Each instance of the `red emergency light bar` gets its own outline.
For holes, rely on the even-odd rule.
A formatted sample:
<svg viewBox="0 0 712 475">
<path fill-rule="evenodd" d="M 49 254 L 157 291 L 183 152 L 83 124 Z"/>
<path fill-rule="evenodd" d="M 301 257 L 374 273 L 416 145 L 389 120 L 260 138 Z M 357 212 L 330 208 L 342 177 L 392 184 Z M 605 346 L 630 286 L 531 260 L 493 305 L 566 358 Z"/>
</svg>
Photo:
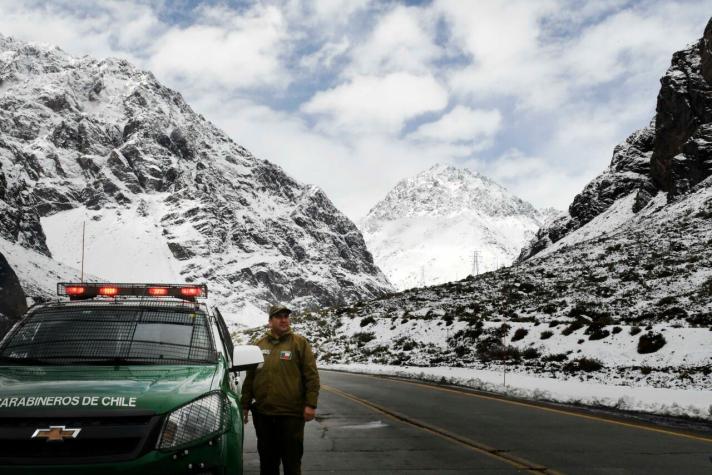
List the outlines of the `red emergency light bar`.
<svg viewBox="0 0 712 475">
<path fill-rule="evenodd" d="M 66 295 L 71 296 L 80 296 L 85 293 L 86 288 L 82 286 L 66 286 L 65 289 Z"/>
<path fill-rule="evenodd" d="M 180 289 L 180 293 L 185 297 L 200 297 L 202 293 L 202 289 L 198 287 L 186 287 Z"/>
<path fill-rule="evenodd" d="M 119 294 L 119 289 L 116 287 L 99 287 L 98 290 L 98 294 L 100 295 L 113 297 Z"/>
<path fill-rule="evenodd" d="M 169 289 L 166 287 L 149 287 L 148 290 L 148 294 L 152 296 L 168 296 L 169 294 Z"/>
<path fill-rule="evenodd" d="M 198 298 L 207 298 L 208 294 L 207 284 L 196 285 L 192 284 L 129 284 L 107 283 L 58 283 L 57 288 L 58 296 L 67 296 L 71 300 L 88 299 L 98 297 L 172 297 L 187 300 L 194 300 Z"/>
</svg>

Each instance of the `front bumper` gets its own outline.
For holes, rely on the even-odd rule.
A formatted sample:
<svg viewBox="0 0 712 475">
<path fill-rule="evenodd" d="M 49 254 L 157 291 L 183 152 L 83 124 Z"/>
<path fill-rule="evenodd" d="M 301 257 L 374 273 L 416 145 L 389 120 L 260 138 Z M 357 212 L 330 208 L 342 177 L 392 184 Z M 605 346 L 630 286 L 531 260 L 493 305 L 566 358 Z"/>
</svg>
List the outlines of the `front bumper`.
<svg viewBox="0 0 712 475">
<path fill-rule="evenodd" d="M 98 474 L 107 475 L 120 474 L 145 475 L 236 475 L 242 473 L 241 458 L 235 454 L 241 454 L 242 447 L 237 445 L 237 439 L 229 434 L 224 434 L 218 438 L 213 440 L 212 446 L 208 441 L 200 445 L 176 452 L 152 451 L 136 459 L 123 462 L 92 464 L 28 465 L 0 465 L 0 473 L 7 475 L 47 474 L 56 475 L 94 475 Z"/>
</svg>

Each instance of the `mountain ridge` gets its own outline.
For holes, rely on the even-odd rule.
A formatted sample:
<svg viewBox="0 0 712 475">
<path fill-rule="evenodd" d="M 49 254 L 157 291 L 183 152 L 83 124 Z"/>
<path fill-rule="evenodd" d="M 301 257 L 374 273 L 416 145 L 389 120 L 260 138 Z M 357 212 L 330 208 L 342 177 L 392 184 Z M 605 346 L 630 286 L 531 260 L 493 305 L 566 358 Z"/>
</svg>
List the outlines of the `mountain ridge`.
<svg viewBox="0 0 712 475">
<path fill-rule="evenodd" d="M 396 213 L 404 211 L 410 216 L 422 214 L 432 215 L 433 212 L 451 212 L 477 210 L 491 216 L 519 213 L 528 213 L 535 214 L 536 210 L 532 205 L 509 193 L 506 189 L 488 177 L 468 168 L 460 168 L 449 165 L 436 164 L 428 169 L 413 176 L 399 181 L 389 192 L 386 197 L 374 206 L 367 215 L 379 218 L 387 218 L 401 215 Z M 448 196 L 444 194 L 434 194 L 433 199 L 429 201 L 420 199 L 408 203 L 413 194 L 423 191 L 427 187 L 437 186 L 439 184 L 452 188 L 460 184 L 462 192 Z M 504 208 L 486 200 L 496 193 L 505 196 L 509 199 Z M 448 203 L 443 203 L 439 200 L 451 198 Z M 480 194 L 470 192 L 482 190 Z M 407 208 L 407 204 L 414 205 Z"/>
<path fill-rule="evenodd" d="M 57 215 L 52 230 L 69 236 L 68 224 L 62 214 L 80 209 L 88 222 L 106 236 L 135 227 L 131 220 L 160 209 L 161 215 L 144 227 L 133 230 L 137 245 L 149 246 L 157 254 L 167 247 L 179 278 L 186 281 L 210 281 L 215 301 L 225 307 L 223 313 L 244 324 L 260 323 L 268 302 L 280 301 L 301 308 L 339 304 L 380 295 L 391 290 L 390 284 L 374 264 L 358 229 L 317 187 L 299 184 L 276 165 L 254 156 L 190 107 L 179 93 L 162 85 L 151 72 L 139 70 L 123 59 L 96 60 L 88 56 L 76 58 L 56 48 L 0 37 L 0 238 L 7 243 L 15 243 L 51 257 L 42 221 Z M 122 270 L 130 276 L 150 278 L 150 263 L 135 259 Z M 111 277 L 110 270 L 95 268 L 94 275 Z M 22 263 L 11 262 L 22 281 Z M 120 250 L 128 252 L 136 248 L 124 242 Z M 148 234 L 158 243 L 140 241 Z M 49 298 L 50 289 L 36 298 Z M 101 264 L 101 254 L 91 261 Z"/>
<path fill-rule="evenodd" d="M 463 278 L 471 273 L 486 272 L 511 263 L 521 248 L 540 226 L 549 219 L 551 211 L 543 213 L 487 177 L 470 169 L 438 164 L 411 177 L 402 180 L 358 223 L 377 263 L 400 290 L 410 287 L 436 284 Z"/>
</svg>

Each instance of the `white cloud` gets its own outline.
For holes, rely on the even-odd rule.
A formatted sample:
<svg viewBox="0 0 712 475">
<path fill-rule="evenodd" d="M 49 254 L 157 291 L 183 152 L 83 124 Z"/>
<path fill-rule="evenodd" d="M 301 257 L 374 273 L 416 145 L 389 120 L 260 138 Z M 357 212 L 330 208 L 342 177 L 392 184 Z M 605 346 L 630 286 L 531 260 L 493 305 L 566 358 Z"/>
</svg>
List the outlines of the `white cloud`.
<svg viewBox="0 0 712 475">
<path fill-rule="evenodd" d="M 305 121 L 291 114 L 284 113 L 244 100 L 223 101 L 219 96 L 204 95 L 194 108 L 210 117 L 217 125 L 225 130 L 241 144 L 257 155 L 281 166 L 292 176 L 303 183 L 316 184 L 325 190 L 336 206 L 354 220 L 359 219 L 399 181 L 404 177 L 413 175 L 437 163 L 454 163 L 453 158 L 464 154 L 461 148 L 444 144 L 430 144 L 420 145 L 406 141 L 398 141 L 386 136 L 353 136 L 347 141 L 338 136 L 323 134 L 310 128 Z"/>
<path fill-rule="evenodd" d="M 705 0 L 697 2 L 642 2 L 636 3 L 617 1 L 598 2 L 594 5 L 567 0 L 548 0 L 539 2 L 498 0 L 483 2 L 459 2 L 455 0 L 439 0 L 433 6 L 440 11 L 452 32 L 449 47 L 471 58 L 470 62 L 446 72 L 450 86 L 458 97 L 478 101 L 499 97 L 514 97 L 519 110 L 552 111 L 583 94 L 590 94 L 589 88 L 606 84 L 621 87 L 633 82 L 638 87 L 641 79 L 657 81 L 674 50 L 680 49 L 700 36 L 706 18 L 699 15 L 702 4 L 707 4 L 712 12 L 712 2 Z M 622 78 L 624 83 L 612 84 Z"/>
<path fill-rule="evenodd" d="M 429 76 L 418 76 L 406 73 L 394 73 L 383 77 L 367 76 L 358 76 L 348 82 L 329 90 L 318 93 L 301 108 L 303 112 L 324 117 L 320 128 L 337 132 L 347 130 L 351 133 L 398 133 L 406 121 L 424 113 L 443 109 L 447 104 L 448 97 L 446 91 L 436 80 Z"/>
<path fill-rule="evenodd" d="M 155 38 L 160 36 L 165 31 L 166 25 L 157 17 L 157 12 L 148 5 L 128 2 L 116 3 L 106 1 L 103 5 L 106 13 L 105 20 L 102 24 L 96 26 L 101 28 L 109 34 L 109 40 L 112 49 L 119 51 L 133 51 L 140 56 L 142 51 L 149 49 Z"/>
<path fill-rule="evenodd" d="M 417 74 L 421 74 L 433 71 L 432 62 L 442 54 L 441 48 L 434 43 L 435 37 L 436 18 L 427 11 L 422 9 L 399 6 L 384 14 L 378 21 L 374 29 L 364 41 L 355 46 L 351 52 L 351 63 L 345 69 L 343 74 L 348 76 L 372 74 L 381 75 L 394 72 L 407 72 Z"/>
<path fill-rule="evenodd" d="M 301 67 L 311 71 L 326 69 L 331 69 L 336 59 L 344 55 L 350 49 L 350 42 L 346 39 L 342 39 L 336 42 L 326 42 L 320 49 L 313 53 L 302 57 L 299 62 Z"/>
<path fill-rule="evenodd" d="M 456 106 L 453 110 L 446 114 L 436 121 L 424 124 L 411 134 L 412 139 L 453 142 L 490 142 L 502 126 L 502 116 L 498 109 L 485 110 L 481 109 L 473 109 L 463 106 Z"/>
<path fill-rule="evenodd" d="M 345 42 L 351 44 L 353 39 L 361 41 L 363 22 L 370 23 L 372 15 L 381 8 L 379 2 L 374 0 L 271 0 L 270 3 L 278 5 L 285 17 L 289 25 L 290 42 L 311 46 L 306 50 L 313 51 L 314 44 L 320 47 L 328 43 L 337 44 Z"/>
<path fill-rule="evenodd" d="M 0 0 L 0 33 L 23 40 L 60 46 L 64 50 L 74 54 L 91 54 L 101 58 L 117 54 L 117 50 L 113 45 L 125 46 L 128 41 L 139 41 L 139 45 L 145 44 L 159 24 L 152 9 L 144 5 L 128 2 L 119 8 L 117 4 L 99 4 L 87 1 L 79 1 L 72 3 L 60 1 L 46 5 L 38 2 L 16 2 Z M 136 56 L 128 49 L 121 55 L 136 62 Z"/>
<path fill-rule="evenodd" d="M 314 25 L 318 25 L 321 29 L 330 25 L 335 26 L 338 30 L 344 24 L 349 22 L 353 15 L 370 7 L 373 2 L 372 0 L 288 0 L 283 2 L 284 11 L 288 13 L 294 20 L 299 22 Z"/>
<path fill-rule="evenodd" d="M 400 179 L 438 162 L 461 163 L 465 160 L 538 205 L 567 206 L 574 194 L 607 165 L 614 145 L 648 122 L 654 109 L 659 82 L 673 52 L 700 37 L 712 6 L 712 0 L 663 1 L 491 0 L 484 2 L 437 0 L 417 6 L 367 0 L 255 0 L 247 2 L 215 2 L 182 11 L 180 25 L 171 23 L 173 5 L 165 1 L 34 0 L 23 2 L 0 0 L 0 32 L 22 39 L 56 44 L 70 53 L 125 57 L 141 68 L 152 69 L 163 83 L 182 92 L 191 104 L 255 154 L 279 164 L 301 181 L 317 184 L 351 217 L 360 217 Z M 411 125 L 428 120 L 407 135 Z"/>
<path fill-rule="evenodd" d="M 178 27 L 172 28 L 156 41 L 149 64 L 154 72 L 160 76 L 176 82 L 182 82 L 199 89 L 206 89 L 216 86 L 227 88 L 242 88 L 284 86 L 289 80 L 289 75 L 282 65 L 279 56 L 285 53 L 286 25 L 280 11 L 274 7 L 257 7 L 241 14 L 224 8 L 206 10 L 201 22 L 182 28 Z"/>
<path fill-rule="evenodd" d="M 555 108 L 566 86 L 557 79 L 558 70 L 552 67 L 552 59 L 557 55 L 556 48 L 550 45 L 542 46 L 539 41 L 541 33 L 540 19 L 555 10 L 556 4 L 552 1 L 524 1 L 494 0 L 486 2 L 460 2 L 456 0 L 438 0 L 433 7 L 441 14 L 451 31 L 449 47 L 471 59 L 466 65 L 448 71 L 450 85 L 459 96 L 477 100 L 485 99 L 493 95 L 517 97 L 520 103 L 528 107 L 543 108 Z"/>
<path fill-rule="evenodd" d="M 149 69 L 170 85 L 184 90 L 190 88 L 196 91 L 219 87 L 229 90 L 260 87 L 282 87 L 290 81 L 290 75 L 281 59 L 288 54 L 287 25 L 278 7 L 257 5 L 240 11 L 223 6 L 196 8 L 192 23 L 186 26 L 170 25 L 161 19 L 161 3 L 151 5 L 141 1 L 103 2 L 94 0 L 60 1 L 51 3 L 39 2 L 13 2 L 0 0 L 0 32 L 26 40 L 54 44 L 73 54 L 90 54 L 97 57 L 118 56 L 126 58 L 143 68 Z"/>
<path fill-rule="evenodd" d="M 547 207 L 553 207 L 563 210 L 567 208 L 573 196 L 579 192 L 590 180 L 590 176 L 570 170 L 565 164 L 557 165 L 544 158 L 535 156 L 528 156 L 516 149 L 510 149 L 495 160 L 484 162 L 476 160 L 465 163 L 470 167 L 486 175 L 506 187 L 509 191 L 540 208 Z"/>
<path fill-rule="evenodd" d="M 641 74 L 647 75 L 653 68 L 663 70 L 669 62 L 672 49 L 680 49 L 695 40 L 702 33 L 693 29 L 693 22 L 681 20 L 680 15 L 667 15 L 665 7 L 651 11 L 622 10 L 587 28 L 573 41 L 561 58 L 562 66 L 573 81 L 582 86 L 604 83 L 623 76 L 629 80 Z"/>
<path fill-rule="evenodd" d="M 473 57 L 475 63 L 483 66 L 506 65 L 515 59 L 520 59 L 536 50 L 540 31 L 539 20 L 541 16 L 554 10 L 557 5 L 552 1 L 502 0 L 492 0 L 485 2 L 464 2 L 457 0 L 437 0 L 433 7 L 441 14 L 451 27 L 453 46 L 460 48 Z"/>
</svg>

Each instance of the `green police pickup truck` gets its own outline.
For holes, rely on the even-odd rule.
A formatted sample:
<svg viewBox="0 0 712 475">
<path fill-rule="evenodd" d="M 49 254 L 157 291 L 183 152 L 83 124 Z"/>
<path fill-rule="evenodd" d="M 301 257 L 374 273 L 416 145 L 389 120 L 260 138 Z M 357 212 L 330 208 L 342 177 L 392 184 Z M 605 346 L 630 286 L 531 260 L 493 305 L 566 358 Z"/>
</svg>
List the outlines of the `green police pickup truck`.
<svg viewBox="0 0 712 475">
<path fill-rule="evenodd" d="M 170 474 L 230 475 L 242 473 L 243 424 L 240 411 L 238 372 L 263 362 L 261 351 L 256 346 L 233 346 L 226 324 L 217 309 L 211 310 L 197 298 L 207 297 L 207 286 L 187 285 L 89 284 L 58 284 L 58 293 L 68 299 L 33 306 L 0 342 L 0 474 Z"/>
</svg>

